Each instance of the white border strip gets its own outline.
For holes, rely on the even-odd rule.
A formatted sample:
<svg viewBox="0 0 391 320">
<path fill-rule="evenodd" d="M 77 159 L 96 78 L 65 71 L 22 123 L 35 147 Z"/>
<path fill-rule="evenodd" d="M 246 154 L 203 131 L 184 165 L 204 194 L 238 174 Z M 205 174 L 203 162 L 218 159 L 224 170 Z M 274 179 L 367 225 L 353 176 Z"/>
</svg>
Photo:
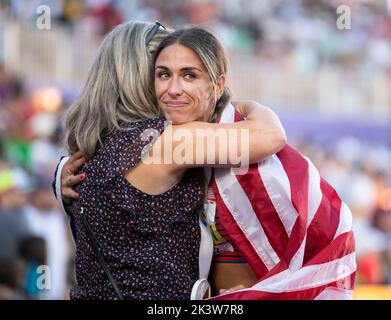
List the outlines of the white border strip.
<svg viewBox="0 0 391 320">
<path fill-rule="evenodd" d="M 222 113 L 219 123 L 224 123 L 222 124 L 230 123 L 234 123 L 235 115 L 235 110 L 234 106 L 230 103 L 226 105 Z"/>
<path fill-rule="evenodd" d="M 67 217 L 67 213 L 64 206 L 61 195 L 61 175 L 63 167 L 68 160 L 69 158 L 69 156 L 67 156 L 62 159 L 58 165 L 55 180 L 56 198 L 60 206 L 63 211 L 63 212 Z"/>
</svg>

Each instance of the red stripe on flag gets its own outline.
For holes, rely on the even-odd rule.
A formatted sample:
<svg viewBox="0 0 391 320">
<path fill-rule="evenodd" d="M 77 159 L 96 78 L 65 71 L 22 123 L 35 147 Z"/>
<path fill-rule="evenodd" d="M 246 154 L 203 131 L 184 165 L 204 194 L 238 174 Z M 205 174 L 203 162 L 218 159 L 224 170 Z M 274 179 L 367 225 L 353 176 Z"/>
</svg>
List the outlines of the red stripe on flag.
<svg viewBox="0 0 391 320">
<path fill-rule="evenodd" d="M 278 158 L 279 158 L 288 178 L 291 188 L 291 200 L 294 207 L 297 210 L 298 216 L 292 230 L 291 235 L 286 250 L 285 258 L 289 263 L 299 248 L 305 236 L 307 230 L 308 208 L 308 187 L 309 181 L 308 162 L 296 151 L 288 145 L 285 145 L 281 151 L 277 153 Z"/>
<path fill-rule="evenodd" d="M 226 206 L 220 194 L 214 177 L 211 180 L 210 186 L 212 187 L 216 198 L 217 209 L 219 213 L 220 217 L 220 222 L 227 232 L 238 248 L 242 253 L 251 267 L 253 271 L 257 278 L 261 278 L 268 272 L 267 268 L 252 245 L 244 234 L 241 229 L 238 225 L 230 212 Z"/>
<path fill-rule="evenodd" d="M 307 231 L 307 237 L 304 260 L 304 264 L 330 244 L 333 240 L 339 224 L 341 206 L 342 202 L 334 189 L 323 179 L 321 179 L 320 186 L 322 193 L 322 198 L 321 203 Z"/>
<path fill-rule="evenodd" d="M 305 266 L 320 264 L 326 263 L 343 257 L 344 256 L 354 252 L 355 250 L 355 244 L 354 235 L 352 231 L 348 231 L 350 232 L 343 233 L 337 237 L 334 241 L 320 252 L 313 258 L 306 263 Z"/>
<path fill-rule="evenodd" d="M 239 113 L 235 110 L 234 118 L 234 122 L 238 122 L 244 120 L 244 119 L 240 113 Z"/>
<path fill-rule="evenodd" d="M 284 258 L 285 249 L 289 239 L 288 235 L 282 222 L 275 209 L 262 180 L 258 170 L 258 164 L 250 166 L 247 175 L 238 175 L 237 179 L 250 201 L 253 209 L 264 230 L 265 233 L 271 245 L 276 252 L 280 259 Z"/>
</svg>

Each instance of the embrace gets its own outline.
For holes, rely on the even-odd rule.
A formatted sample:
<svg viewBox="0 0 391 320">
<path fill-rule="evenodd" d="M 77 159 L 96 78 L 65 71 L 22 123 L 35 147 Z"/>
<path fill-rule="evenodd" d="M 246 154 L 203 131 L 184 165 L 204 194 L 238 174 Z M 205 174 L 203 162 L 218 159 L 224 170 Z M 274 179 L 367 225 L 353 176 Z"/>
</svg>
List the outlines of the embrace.
<svg viewBox="0 0 391 320">
<path fill-rule="evenodd" d="M 67 110 L 65 128 L 65 144 L 71 156 L 60 160 L 53 185 L 58 200 L 69 217 L 76 248 L 76 266 L 77 284 L 70 292 L 72 299 L 351 299 L 356 267 L 351 213 L 332 187 L 321 177 L 311 161 L 286 144 L 287 138 L 277 115 L 269 108 L 252 101 L 231 101 L 230 92 L 226 85 L 227 59 L 221 44 L 210 32 L 198 27 L 170 30 L 158 23 L 132 21 L 118 26 L 103 40 L 83 91 L 78 100 Z"/>
</svg>

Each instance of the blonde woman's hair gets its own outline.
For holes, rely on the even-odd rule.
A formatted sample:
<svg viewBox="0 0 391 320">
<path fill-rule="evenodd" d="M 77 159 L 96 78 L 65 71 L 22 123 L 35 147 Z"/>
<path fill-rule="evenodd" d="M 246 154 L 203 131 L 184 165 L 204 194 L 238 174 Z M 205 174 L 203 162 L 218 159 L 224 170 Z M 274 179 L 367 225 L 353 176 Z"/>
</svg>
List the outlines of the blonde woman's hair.
<svg viewBox="0 0 391 320">
<path fill-rule="evenodd" d="M 153 86 L 151 84 L 152 55 L 163 38 L 172 31 L 160 28 L 150 42 L 146 44 L 146 38 L 153 27 L 153 23 L 137 21 L 132 21 L 117 26 L 107 35 L 100 46 L 95 60 L 91 68 L 83 91 L 79 98 L 68 110 L 65 117 L 65 145 L 71 155 L 79 149 L 87 158 L 91 158 L 106 136 L 118 130 L 123 130 L 127 123 L 155 117 L 161 115 L 156 99 Z"/>
<path fill-rule="evenodd" d="M 216 95 L 217 82 L 220 76 L 227 74 L 228 64 L 226 55 L 223 47 L 217 38 L 212 34 L 206 30 L 199 27 L 190 27 L 173 32 L 164 38 L 156 50 L 154 57 L 154 63 L 163 49 L 175 44 L 180 44 L 194 51 L 201 61 L 209 76 L 211 82 L 212 94 Z M 214 122 L 221 113 L 225 106 L 231 100 L 231 95 L 228 87 L 224 87 L 222 94 L 214 101 L 215 107 L 211 117 L 209 121 Z"/>
</svg>

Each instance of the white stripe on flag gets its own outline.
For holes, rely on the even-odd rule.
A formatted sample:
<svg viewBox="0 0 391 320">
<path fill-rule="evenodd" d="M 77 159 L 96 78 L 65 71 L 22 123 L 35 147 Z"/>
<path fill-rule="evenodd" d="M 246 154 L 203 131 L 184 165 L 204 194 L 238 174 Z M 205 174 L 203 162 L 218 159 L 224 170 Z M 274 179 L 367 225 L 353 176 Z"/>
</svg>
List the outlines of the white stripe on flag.
<svg viewBox="0 0 391 320">
<path fill-rule="evenodd" d="M 249 288 L 237 291 L 248 291 L 257 290 L 274 293 L 290 292 L 295 291 L 308 289 L 329 284 L 344 278 L 356 271 L 356 266 L 355 253 L 353 253 L 346 255 L 341 258 L 322 264 L 307 266 L 293 272 L 289 268 L 260 282 Z"/>
<path fill-rule="evenodd" d="M 279 261 L 279 257 L 272 247 L 258 219 L 246 194 L 241 187 L 237 180 L 236 176 L 229 171 L 233 169 L 215 169 L 215 179 L 221 195 L 227 207 L 230 211 L 233 217 L 256 251 L 268 270 L 272 269 Z M 220 119 L 220 123 L 235 123 L 235 110 L 232 104 L 227 104 L 223 111 Z M 229 199 L 236 199 L 233 202 Z"/>
<path fill-rule="evenodd" d="M 230 103 L 226 105 L 222 113 L 219 123 L 234 123 L 235 117 L 235 109 L 231 103 Z"/>
<path fill-rule="evenodd" d="M 345 233 L 351 231 L 352 227 L 352 214 L 348 206 L 343 202 L 341 203 L 340 214 L 340 218 L 338 227 L 335 235 L 333 240 L 343 233 Z"/>
<path fill-rule="evenodd" d="M 305 249 L 306 244 L 307 234 L 306 234 L 301 244 L 299 249 L 296 252 L 292 258 L 289 264 L 289 268 L 292 272 L 296 271 L 302 267 L 303 265 Z"/>
<path fill-rule="evenodd" d="M 308 163 L 308 209 L 307 230 L 310 225 L 321 203 L 322 197 L 322 192 L 320 186 L 320 176 L 318 171 L 312 163 L 308 158 L 304 157 L 304 158 Z M 303 264 L 306 244 L 307 234 L 303 240 L 298 250 L 292 258 L 289 267 L 292 272 L 301 268 Z"/>
<path fill-rule="evenodd" d="M 312 221 L 321 203 L 322 199 L 322 193 L 321 189 L 320 184 L 321 179 L 318 171 L 311 161 L 311 160 L 304 156 L 308 163 L 309 175 L 308 198 L 308 212 L 307 229 Z"/>
<path fill-rule="evenodd" d="M 292 204 L 291 197 L 291 192 L 289 180 L 280 161 L 276 155 L 272 155 L 258 164 L 258 170 L 270 199 L 279 217 L 283 224 L 288 236 L 290 236 L 293 227 L 298 215 L 296 210 Z"/>
<path fill-rule="evenodd" d="M 270 243 L 258 218 L 255 213 L 247 196 L 237 180 L 236 176 L 230 174 L 229 169 L 215 169 L 215 178 L 221 197 L 235 220 L 265 265 L 270 271 L 280 260 Z"/>
</svg>

